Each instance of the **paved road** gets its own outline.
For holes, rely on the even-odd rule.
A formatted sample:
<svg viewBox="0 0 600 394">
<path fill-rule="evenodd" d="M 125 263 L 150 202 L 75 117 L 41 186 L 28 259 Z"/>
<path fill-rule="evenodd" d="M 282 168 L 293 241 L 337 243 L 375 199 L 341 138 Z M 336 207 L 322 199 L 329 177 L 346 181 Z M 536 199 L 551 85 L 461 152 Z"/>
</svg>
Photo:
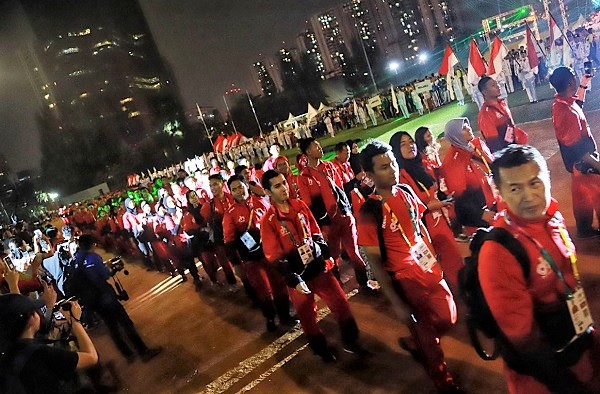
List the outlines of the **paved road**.
<svg viewBox="0 0 600 394">
<path fill-rule="evenodd" d="M 226 291 L 205 289 L 199 294 L 193 291 L 193 286 L 154 272 L 147 272 L 134 262 L 128 267 L 131 274 L 122 280 L 132 298 L 125 305 L 143 336 L 151 344 L 165 346 L 165 352 L 147 364 L 139 362 L 129 365 L 118 355 L 103 326 L 93 330 L 92 336 L 104 361 L 113 360 L 123 381 L 123 392 L 140 393 L 235 393 L 242 392 L 265 393 L 427 393 L 435 392 L 423 370 L 397 344 L 397 338 L 409 332 L 393 315 L 387 302 L 380 296 L 366 296 L 353 290 L 355 283 L 351 277 L 345 286 L 360 328 L 363 344 L 375 354 L 366 361 L 342 353 L 337 364 L 324 364 L 306 348 L 306 342 L 298 329 L 267 334 L 260 311 L 252 308 L 242 292 L 231 294 Z M 459 324 L 442 340 L 450 368 L 458 372 L 465 388 L 472 393 L 506 393 L 500 361 L 484 362 L 476 356 L 467 338 L 463 320 L 459 316 Z M 574 225 L 571 206 L 570 179 L 562 164 L 549 119 L 522 125 L 530 134 L 532 144 L 539 147 L 549 162 L 553 185 L 553 194 L 560 202 L 571 231 Z M 600 240 L 575 241 L 578 250 L 580 270 L 587 286 L 593 313 L 600 320 Z M 340 340 L 336 325 L 327 310 L 322 310 L 322 326 L 327 335 L 339 349 Z M 600 110 L 588 114 L 596 138 L 600 141 Z"/>
</svg>

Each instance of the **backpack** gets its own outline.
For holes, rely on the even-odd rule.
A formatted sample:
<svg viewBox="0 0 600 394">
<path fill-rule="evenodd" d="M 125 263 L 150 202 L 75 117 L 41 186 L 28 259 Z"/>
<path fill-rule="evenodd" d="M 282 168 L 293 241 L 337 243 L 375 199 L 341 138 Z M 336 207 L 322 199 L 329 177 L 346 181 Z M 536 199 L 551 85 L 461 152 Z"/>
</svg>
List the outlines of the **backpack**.
<svg viewBox="0 0 600 394">
<path fill-rule="evenodd" d="M 82 259 L 81 256 L 77 261 L 74 257 L 64 269 L 64 275 L 65 279 L 63 285 L 64 294 L 66 298 L 75 297 L 79 299 L 83 305 L 89 306 L 95 298 L 97 293 L 97 286 L 94 282 L 90 280 L 88 276 L 85 272 L 86 267 L 84 263 L 87 254 L 84 254 Z"/>
<path fill-rule="evenodd" d="M 477 353 L 483 360 L 495 360 L 501 353 L 502 333 L 492 314 L 483 294 L 478 274 L 478 264 L 479 252 L 485 241 L 491 240 L 499 243 L 514 256 L 521 266 L 526 282 L 530 280 L 530 263 L 526 250 L 518 240 L 504 228 L 494 227 L 480 228 L 476 231 L 469 248 L 472 254 L 464 259 L 464 266 L 459 272 L 458 278 L 460 295 L 467 307 L 467 326 L 471 342 Z M 488 338 L 494 340 L 494 349 L 492 353 L 488 353 L 483 347 L 480 341 L 479 332 Z"/>
</svg>

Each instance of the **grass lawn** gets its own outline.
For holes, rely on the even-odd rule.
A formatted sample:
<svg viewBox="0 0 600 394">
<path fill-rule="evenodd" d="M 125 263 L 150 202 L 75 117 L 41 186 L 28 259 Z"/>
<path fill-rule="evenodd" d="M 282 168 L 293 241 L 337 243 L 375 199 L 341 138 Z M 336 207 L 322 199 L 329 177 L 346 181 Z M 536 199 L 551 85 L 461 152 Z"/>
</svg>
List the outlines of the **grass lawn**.
<svg viewBox="0 0 600 394">
<path fill-rule="evenodd" d="M 327 136 L 319 139 L 325 153 L 324 160 L 330 160 L 335 156 L 334 145 L 341 141 L 360 138 L 364 141 L 372 138 L 387 142 L 395 132 L 403 130 L 413 135 L 417 128 L 424 126 L 428 126 L 436 137 L 443 133 L 445 124 L 452 118 L 465 117 L 469 119 L 474 130 L 478 130 L 477 121 L 478 110 L 476 104 L 470 101 L 470 97 L 466 95 L 466 106 L 459 106 L 457 102 L 446 105 L 424 115 L 412 114 L 409 119 L 398 118 L 364 130 L 360 127 L 342 131 L 334 137 Z M 518 90 L 508 96 L 508 103 L 517 124 L 545 119 L 551 117 L 551 108 L 554 91 L 547 83 L 537 87 L 538 103 L 529 103 L 525 90 Z M 596 92 L 588 92 L 588 100 L 585 106 L 586 111 L 600 108 L 600 100 L 592 99 L 597 96 Z M 290 159 L 290 163 L 295 163 L 295 157 L 299 152 L 298 148 L 282 151 L 282 154 Z M 294 173 L 297 170 L 292 165 Z"/>
</svg>

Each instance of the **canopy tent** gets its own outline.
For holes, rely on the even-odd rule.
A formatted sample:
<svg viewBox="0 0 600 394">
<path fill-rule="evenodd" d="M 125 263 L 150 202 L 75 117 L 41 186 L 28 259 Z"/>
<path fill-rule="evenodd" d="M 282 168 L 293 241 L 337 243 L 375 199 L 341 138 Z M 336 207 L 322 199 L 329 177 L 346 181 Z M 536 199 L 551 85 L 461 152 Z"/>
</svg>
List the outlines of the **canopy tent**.
<svg viewBox="0 0 600 394">
<path fill-rule="evenodd" d="M 334 108 L 325 105 L 321 102 L 319 106 L 318 111 L 320 113 L 328 111 L 333 109 Z"/>
<path fill-rule="evenodd" d="M 587 22 L 586 17 L 585 19 L 584 15 L 580 14 L 578 19 L 571 25 L 570 29 L 573 30 L 574 30 L 580 27 L 585 27 L 585 26 Z"/>
</svg>

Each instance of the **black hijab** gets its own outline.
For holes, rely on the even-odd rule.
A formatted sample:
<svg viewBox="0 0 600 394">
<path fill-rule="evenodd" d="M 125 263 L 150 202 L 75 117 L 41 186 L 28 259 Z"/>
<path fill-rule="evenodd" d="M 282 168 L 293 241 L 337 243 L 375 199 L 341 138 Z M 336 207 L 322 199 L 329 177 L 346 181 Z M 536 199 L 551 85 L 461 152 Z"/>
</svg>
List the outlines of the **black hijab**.
<svg viewBox="0 0 600 394">
<path fill-rule="evenodd" d="M 393 153 L 400 168 L 405 170 L 420 187 L 425 187 L 426 191 L 434 184 L 434 180 L 424 166 L 422 162 L 421 154 L 418 151 L 415 159 L 406 159 L 402 157 L 400 148 L 401 138 L 406 135 L 413 139 L 408 132 L 400 131 L 395 133 L 390 140 L 390 144 L 392 148 Z"/>
</svg>

